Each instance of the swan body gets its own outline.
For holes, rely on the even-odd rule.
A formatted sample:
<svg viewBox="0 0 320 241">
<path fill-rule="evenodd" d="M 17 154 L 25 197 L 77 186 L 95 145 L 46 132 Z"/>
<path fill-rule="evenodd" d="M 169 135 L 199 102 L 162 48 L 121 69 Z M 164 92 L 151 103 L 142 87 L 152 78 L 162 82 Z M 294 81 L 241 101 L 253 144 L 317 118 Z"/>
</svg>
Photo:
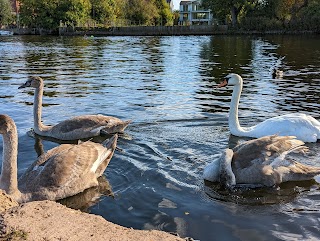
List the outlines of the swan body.
<svg viewBox="0 0 320 241">
<path fill-rule="evenodd" d="M 74 140 L 88 138 L 100 135 L 102 132 L 110 134 L 112 133 L 123 132 L 128 125 L 132 120 L 123 121 L 115 117 L 100 115 L 87 115 L 77 116 L 67 120 L 65 120 L 53 126 L 48 126 L 43 124 L 41 120 L 42 110 L 43 82 L 42 78 L 37 76 L 33 76 L 24 84 L 19 87 L 19 89 L 22 88 L 31 87 L 35 88 L 34 103 L 34 132 L 41 136 L 45 136 L 50 137 L 61 140 Z"/>
<path fill-rule="evenodd" d="M 317 142 L 320 138 L 320 122 L 313 117 L 312 116 L 300 113 L 294 113 L 271 118 L 264 121 L 254 126 L 250 127 L 242 127 L 239 122 L 238 117 L 238 108 L 243 82 L 241 76 L 234 74 L 229 74 L 226 78 L 218 87 L 222 87 L 228 85 L 234 85 L 233 90 L 229 114 L 229 126 L 231 134 L 238 136 L 243 136 L 257 138 L 264 136 L 276 134 L 282 136 L 296 136 L 300 140 L 307 142 Z"/>
<path fill-rule="evenodd" d="M 281 136 L 274 135 L 262 137 L 257 139 L 251 140 L 239 145 L 232 149 L 227 149 L 222 152 L 221 156 L 205 167 L 203 174 L 203 179 L 213 182 L 219 182 L 226 187 L 231 187 L 237 184 L 252 184 L 260 186 L 270 186 L 277 185 L 283 182 L 309 180 L 320 173 L 320 167 L 314 167 L 302 164 L 287 157 L 287 154 L 291 152 L 301 152 L 303 153 L 309 149 L 303 144 L 305 143 L 292 136 Z"/>
<path fill-rule="evenodd" d="M 113 136 L 110 140 L 106 141 L 101 144 L 89 141 L 81 143 L 77 145 L 69 144 L 63 144 L 54 148 L 43 154 L 33 163 L 21 177 L 18 186 L 17 173 L 17 155 L 18 139 L 16 127 L 14 122 L 8 115 L 0 115 L 0 133 L 3 137 L 3 150 L 2 169 L 0 179 L 0 188 L 4 190 L 15 199 L 19 203 L 36 200 L 57 200 L 72 196 L 94 186 L 98 186 L 98 178 L 103 174 L 113 155 L 117 141 L 117 134 Z"/>
</svg>

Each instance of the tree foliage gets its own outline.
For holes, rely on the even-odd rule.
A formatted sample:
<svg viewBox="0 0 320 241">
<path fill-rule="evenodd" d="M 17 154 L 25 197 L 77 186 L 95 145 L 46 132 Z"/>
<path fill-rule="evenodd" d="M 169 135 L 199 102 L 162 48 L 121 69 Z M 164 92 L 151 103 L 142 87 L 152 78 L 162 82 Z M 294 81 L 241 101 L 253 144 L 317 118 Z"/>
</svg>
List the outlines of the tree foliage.
<svg viewBox="0 0 320 241">
<path fill-rule="evenodd" d="M 156 25 L 171 25 L 177 22 L 178 13 L 172 13 L 169 5 L 166 0 L 21 0 L 21 22 L 24 26 L 52 29 L 57 28 L 61 22 L 65 23 L 72 26 L 82 25 L 93 22 L 97 25 L 112 26 L 112 24 L 123 20 L 127 23 L 153 26 Z M 231 25 L 234 27 L 249 30 L 275 30 L 280 29 L 315 30 L 319 29 L 320 4 L 320 0 L 203 0 L 202 3 L 204 7 L 212 10 L 214 17 L 222 23 Z M 0 0 L 0 20 L 2 24 L 8 19 L 3 12 L 8 12 L 4 4 L 8 4 L 8 0 Z"/>
<path fill-rule="evenodd" d="M 83 24 L 92 20 L 99 24 L 103 24 L 110 23 L 119 19 L 126 19 L 136 24 L 151 25 L 173 25 L 173 15 L 166 0 L 21 0 L 21 20 L 26 26 L 35 27 L 48 28 L 50 29 L 58 27 L 60 22 L 66 23 L 69 25 L 76 25 Z"/>
<path fill-rule="evenodd" d="M 320 12 L 318 7 L 320 4 L 320 0 L 244 0 L 203 0 L 203 6 L 210 9 L 214 12 L 214 17 L 224 23 L 230 24 L 242 28 L 258 30 L 289 29 L 297 28 L 298 31 L 304 28 L 316 30 L 320 24 L 316 24 L 318 20 Z M 311 18 L 314 23 L 311 23 Z"/>
<path fill-rule="evenodd" d="M 0 26 L 3 25 L 7 25 L 11 23 L 13 19 L 12 10 L 12 8 L 10 4 L 9 0 L 0 0 Z"/>
<path fill-rule="evenodd" d="M 171 11 L 170 7 L 167 2 L 166 0 L 156 0 L 156 6 L 158 10 L 159 16 L 159 17 L 157 20 L 158 25 L 172 25 L 173 23 L 174 16 L 172 12 Z"/>
<path fill-rule="evenodd" d="M 107 19 L 113 19 L 116 17 L 115 14 L 115 7 L 116 3 L 115 0 L 91 0 L 91 13 L 92 19 L 96 20 L 98 22 L 103 22 Z"/>
<path fill-rule="evenodd" d="M 155 4 L 155 0 L 129 0 L 127 1 L 126 14 L 126 18 L 133 22 L 145 25 L 154 25 L 154 20 L 159 17 L 159 13 L 158 12 Z"/>
<path fill-rule="evenodd" d="M 238 23 L 238 16 L 241 11 L 247 2 L 251 2 L 252 1 L 238 0 L 203 0 L 203 2 L 202 3 L 204 7 L 211 9 L 220 20 L 230 17 L 233 26 L 236 26 Z"/>
<path fill-rule="evenodd" d="M 61 21 L 69 24 L 74 25 L 82 23 L 86 21 L 90 15 L 91 5 L 89 0 L 21 0 L 21 7 L 20 12 L 21 18 L 21 22 L 26 25 L 32 27 L 45 28 L 49 29 L 53 29 L 58 27 Z"/>
</svg>

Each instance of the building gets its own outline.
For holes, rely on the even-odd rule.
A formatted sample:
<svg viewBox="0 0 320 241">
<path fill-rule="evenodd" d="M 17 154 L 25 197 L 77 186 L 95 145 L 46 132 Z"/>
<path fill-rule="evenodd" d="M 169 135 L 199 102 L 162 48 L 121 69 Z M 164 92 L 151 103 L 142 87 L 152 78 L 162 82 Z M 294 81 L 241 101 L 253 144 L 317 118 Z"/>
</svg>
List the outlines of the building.
<svg viewBox="0 0 320 241">
<path fill-rule="evenodd" d="M 197 0 L 182 0 L 180 3 L 180 11 L 179 24 L 182 25 L 211 25 L 212 23 L 212 14 L 210 10 L 205 10 L 201 5 L 201 1 Z"/>
</svg>

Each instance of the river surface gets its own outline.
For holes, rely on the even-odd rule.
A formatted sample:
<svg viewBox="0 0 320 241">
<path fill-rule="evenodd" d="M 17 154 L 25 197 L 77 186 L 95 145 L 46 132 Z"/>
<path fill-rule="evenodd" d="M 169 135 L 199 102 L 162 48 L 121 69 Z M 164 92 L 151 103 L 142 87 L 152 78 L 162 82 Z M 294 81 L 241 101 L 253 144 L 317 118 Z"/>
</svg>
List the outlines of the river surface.
<svg viewBox="0 0 320 241">
<path fill-rule="evenodd" d="M 20 176 L 36 158 L 39 152 L 39 146 L 48 151 L 59 144 L 51 141 L 35 139 L 26 133 L 33 127 L 32 105 L 33 89 L 17 89 L 32 75 L 39 75 L 46 81 L 43 102 L 43 123 L 52 124 L 70 117 L 83 114 L 106 114 L 133 121 L 118 141 L 118 147 L 101 181 L 101 186 L 63 202 L 70 206 L 101 215 L 108 220 L 121 225 L 138 229 L 158 229 L 203 241 L 244 240 L 320 240 L 320 187 L 317 182 L 293 183 L 276 188 L 248 190 L 244 192 L 224 194 L 217 193 L 213 186 L 205 183 L 202 178 L 203 169 L 225 148 L 233 146 L 248 139 L 231 136 L 228 127 L 228 112 L 232 88 L 214 89 L 228 73 L 239 73 L 244 79 L 244 86 L 240 102 L 239 122 L 244 126 L 254 125 L 268 118 L 287 113 L 300 112 L 309 114 L 320 120 L 320 36 L 205 36 L 171 37 L 102 37 L 96 38 L 64 37 L 12 36 L 0 38 L 0 112 L 11 116 L 17 124 L 19 137 L 18 175 Z M 320 142 L 307 144 L 311 151 L 305 156 L 297 157 L 299 161 L 320 167 Z M 271 74 L 274 67 L 283 70 L 283 78 L 273 78 Z"/>
</svg>

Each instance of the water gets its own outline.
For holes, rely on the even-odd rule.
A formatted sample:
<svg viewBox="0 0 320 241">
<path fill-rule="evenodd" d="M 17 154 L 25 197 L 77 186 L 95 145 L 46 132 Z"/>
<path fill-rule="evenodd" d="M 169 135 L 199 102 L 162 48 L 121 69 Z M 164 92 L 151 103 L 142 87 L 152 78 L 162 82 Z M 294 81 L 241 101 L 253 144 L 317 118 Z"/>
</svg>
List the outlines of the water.
<svg viewBox="0 0 320 241">
<path fill-rule="evenodd" d="M 80 37 L 63 37 L 14 36 L 0 38 L 0 112 L 10 115 L 16 122 L 19 134 L 19 176 L 37 157 L 37 142 L 27 134 L 33 124 L 32 114 L 33 90 L 18 90 L 18 86 L 25 82 L 29 75 L 39 75 L 45 79 L 43 121 L 47 124 L 53 124 L 72 116 L 84 114 L 99 114 L 113 115 L 123 119 L 132 119 L 133 123 L 127 128 L 125 136 L 119 139 L 117 146 L 123 150 L 116 152 L 105 173 L 106 179 L 102 180 L 100 189 L 93 189 L 66 202 L 91 213 L 98 214 L 115 223 L 139 229 L 158 229 L 201 240 L 320 240 L 320 191 L 317 182 L 296 183 L 272 189 L 261 189 L 227 195 L 218 194 L 210 185 L 205 185 L 202 179 L 203 168 L 209 163 L 226 147 L 231 147 L 247 139 L 230 136 L 228 128 L 228 112 L 232 89 L 214 89 L 227 73 L 235 72 L 243 76 L 244 84 L 239 113 L 241 125 L 252 125 L 273 116 L 295 112 L 304 112 L 320 120 L 320 48 L 318 36 L 267 36 L 261 37 L 229 36 L 151 37 L 106 37 L 85 39 Z M 311 152 L 305 157 L 301 157 L 299 161 L 320 167 L 320 143 L 308 144 Z M 283 79 L 273 79 L 271 75 L 273 67 L 280 68 L 284 71 Z M 59 144 L 46 140 L 42 140 L 43 149 L 47 150 Z M 105 193 L 100 198 L 89 201 L 94 196 L 100 196 L 99 192 Z"/>
</svg>

